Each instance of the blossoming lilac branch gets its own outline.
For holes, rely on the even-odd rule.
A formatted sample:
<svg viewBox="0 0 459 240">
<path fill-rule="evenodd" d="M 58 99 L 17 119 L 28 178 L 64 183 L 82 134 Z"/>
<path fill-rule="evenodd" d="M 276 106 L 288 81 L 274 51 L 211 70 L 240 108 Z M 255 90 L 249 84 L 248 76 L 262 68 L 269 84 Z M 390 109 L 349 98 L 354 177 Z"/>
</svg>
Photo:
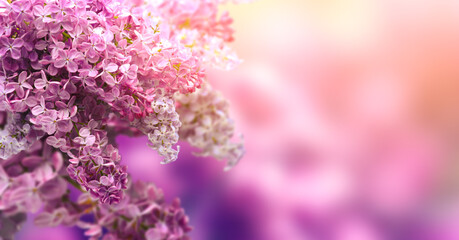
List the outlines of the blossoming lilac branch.
<svg viewBox="0 0 459 240">
<path fill-rule="evenodd" d="M 88 229 L 87 235 L 96 240 L 102 236 L 102 228 L 110 230 L 103 239 L 187 239 L 186 233 L 189 229 L 186 217 L 177 202 L 166 206 L 157 190 L 151 185 L 141 183 L 129 184 L 126 166 L 121 165 L 115 138 L 118 134 L 147 135 L 151 146 L 162 158 L 162 163 L 176 161 L 180 149 L 177 145 L 179 137 L 202 149 L 200 155 L 228 158 L 227 168 L 234 166 L 244 153 L 242 142 L 232 144 L 233 124 L 228 115 L 228 105 L 205 81 L 205 65 L 229 70 L 241 62 L 226 44 L 232 40 L 231 19 L 227 13 L 218 16 L 218 7 L 222 0 L 162 0 L 149 4 L 127 0 L 0 0 L 0 238 L 10 239 L 21 223 L 24 212 L 36 212 L 44 203 L 45 209 L 35 221 L 39 225 L 77 224 Z M 78 202 L 69 201 L 68 188 L 69 183 L 84 192 Z M 82 214 L 95 214 L 96 223 L 85 223 L 78 220 Z"/>
</svg>

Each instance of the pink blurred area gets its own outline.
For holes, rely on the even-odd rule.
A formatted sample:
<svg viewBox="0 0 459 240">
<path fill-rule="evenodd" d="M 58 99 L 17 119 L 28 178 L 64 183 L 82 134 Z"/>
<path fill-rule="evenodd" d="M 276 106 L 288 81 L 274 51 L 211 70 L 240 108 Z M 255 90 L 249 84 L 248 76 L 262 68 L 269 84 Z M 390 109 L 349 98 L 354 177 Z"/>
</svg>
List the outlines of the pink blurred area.
<svg viewBox="0 0 459 240">
<path fill-rule="evenodd" d="M 235 71 L 209 71 L 209 81 L 229 99 L 238 131 L 244 134 L 247 153 L 243 160 L 229 172 L 222 172 L 224 164 L 209 158 L 198 158 L 189 153 L 192 149 L 184 143 L 179 160 L 167 165 L 160 165 L 158 157 L 147 147 L 145 138 L 120 137 L 118 141 L 123 159 L 134 179 L 151 180 L 164 190 L 167 198 L 180 197 L 194 227 L 192 238 L 199 240 L 382 240 L 387 239 L 448 240 L 459 239 L 459 167 L 457 160 L 459 141 L 459 1 L 447 0 L 261 0 L 250 3 L 225 7 L 235 19 L 236 41 L 232 46 L 244 61 Z M 44 231 L 27 225 L 23 239 L 33 239 Z M 50 235 L 64 233 L 62 239 L 68 239 L 72 229 L 47 230 Z"/>
</svg>

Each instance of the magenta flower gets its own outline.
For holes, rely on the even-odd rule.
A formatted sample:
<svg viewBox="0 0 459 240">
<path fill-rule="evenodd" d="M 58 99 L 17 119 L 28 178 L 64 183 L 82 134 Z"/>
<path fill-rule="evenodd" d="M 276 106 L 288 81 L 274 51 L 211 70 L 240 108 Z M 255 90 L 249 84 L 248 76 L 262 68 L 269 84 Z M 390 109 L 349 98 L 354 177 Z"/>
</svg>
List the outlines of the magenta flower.
<svg viewBox="0 0 459 240">
<path fill-rule="evenodd" d="M 66 141 L 65 138 L 56 138 L 55 136 L 51 136 L 46 139 L 46 143 L 55 148 L 60 148 L 66 145 Z"/>
<path fill-rule="evenodd" d="M 58 56 L 54 64 L 55 68 L 61 68 L 65 66 L 66 66 L 67 70 L 72 73 L 76 72 L 78 70 L 78 66 L 77 61 L 81 59 L 82 58 L 82 54 L 75 49 L 73 49 L 69 51 L 59 51 Z"/>
<path fill-rule="evenodd" d="M 14 1 L 11 5 L 11 9 L 18 14 L 16 16 L 16 21 L 19 22 L 30 21 L 32 18 L 30 10 L 31 4 L 29 1 L 23 0 L 17 0 L 19 1 Z"/>
<path fill-rule="evenodd" d="M 89 37 L 89 42 L 84 42 L 80 45 L 81 50 L 85 51 L 85 54 L 90 62 L 95 63 L 99 58 L 99 53 L 103 52 L 106 48 L 106 46 L 105 42 L 103 38 L 97 34 L 94 34 Z"/>
<path fill-rule="evenodd" d="M 47 226 L 54 227 L 59 225 L 64 222 L 65 218 L 69 216 L 69 214 L 68 210 L 64 207 L 59 207 L 61 208 L 56 209 L 51 212 L 43 212 L 38 215 L 34 220 L 34 224 L 38 226 Z"/>
<path fill-rule="evenodd" d="M 58 82 L 52 82 L 48 81 L 47 77 L 45 73 L 46 72 L 42 70 L 40 73 L 41 77 L 42 78 L 39 78 L 35 79 L 34 83 L 34 87 L 37 89 L 43 89 L 47 90 L 50 85 L 55 84 L 56 87 L 61 84 Z"/>
<path fill-rule="evenodd" d="M 10 184 L 9 177 L 1 165 L 0 166 L 0 195 L 8 188 Z"/>
<path fill-rule="evenodd" d="M 105 61 L 104 60 L 101 64 L 102 72 L 97 76 L 100 76 L 102 80 L 110 86 L 114 86 L 117 83 L 114 76 L 112 74 L 118 70 L 118 65 L 114 63 L 105 63 Z"/>
<path fill-rule="evenodd" d="M 75 6 L 74 2 L 70 0 L 60 0 L 62 1 L 57 1 L 57 4 L 50 5 L 49 10 L 50 13 L 54 13 L 54 18 L 57 20 L 62 20 L 66 15 L 70 15 L 73 13 L 73 9 Z"/>
<path fill-rule="evenodd" d="M 95 136 L 90 134 L 90 129 L 86 128 L 81 128 L 79 132 L 79 137 L 74 138 L 74 140 L 73 141 L 82 145 L 86 145 L 90 146 L 90 145 L 94 144 L 95 140 L 96 140 Z"/>
<path fill-rule="evenodd" d="M 1 37 L 0 40 L 0 47 L 1 45 L 0 52 L 0 56 L 4 56 L 5 54 L 9 52 L 10 53 L 12 58 L 18 60 L 16 59 L 20 59 L 21 55 L 21 49 L 24 43 L 24 41 L 20 38 L 12 39 L 4 37 Z"/>
<path fill-rule="evenodd" d="M 44 25 L 45 27 L 47 23 L 53 22 L 53 20 L 50 16 L 50 8 L 54 6 L 55 5 L 48 5 L 44 6 L 40 5 L 34 5 L 33 10 L 33 14 L 37 17 L 35 20 L 35 25 L 36 25 L 38 29 L 43 29 Z"/>
<path fill-rule="evenodd" d="M 123 78 L 125 78 L 129 80 L 135 79 L 137 75 L 138 66 L 136 65 L 124 64 L 119 67 L 119 71 L 121 72 Z M 121 79 L 120 81 L 122 81 Z"/>
<path fill-rule="evenodd" d="M 18 82 L 9 82 L 6 86 L 5 93 L 12 93 L 14 90 L 19 98 L 24 98 L 25 94 L 25 90 L 23 89 L 30 89 L 34 88 L 26 81 L 30 78 L 27 73 L 26 71 L 22 71 L 19 75 L 18 78 Z"/>
<path fill-rule="evenodd" d="M 46 107 L 44 98 L 42 97 L 41 96 L 40 103 L 41 104 L 37 105 L 31 109 L 31 113 L 36 116 L 41 114 L 45 112 L 46 110 L 47 112 L 47 107 Z"/>
</svg>

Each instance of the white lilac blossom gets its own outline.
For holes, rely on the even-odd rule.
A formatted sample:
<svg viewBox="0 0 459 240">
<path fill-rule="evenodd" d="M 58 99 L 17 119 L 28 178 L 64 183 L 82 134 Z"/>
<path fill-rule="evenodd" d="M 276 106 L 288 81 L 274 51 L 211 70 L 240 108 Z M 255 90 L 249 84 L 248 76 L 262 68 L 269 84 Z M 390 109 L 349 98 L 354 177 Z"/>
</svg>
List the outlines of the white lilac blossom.
<svg viewBox="0 0 459 240">
<path fill-rule="evenodd" d="M 0 0 L 0 239 L 11 239 L 20 226 L 24 212 L 36 212 L 45 206 L 34 222 L 40 226 L 75 225 L 85 228 L 90 239 L 188 239 L 188 220 L 178 200 L 170 204 L 164 202 L 159 191 L 151 184 L 140 183 L 130 184 L 127 167 L 120 164 L 121 158 L 114 139 L 120 134 L 148 136 L 149 144 L 162 158 L 162 164 L 177 160 L 180 148 L 177 144 L 180 138 L 201 149 L 201 155 L 228 159 L 227 168 L 234 166 L 244 153 L 242 142 L 231 142 L 234 126 L 228 115 L 228 103 L 211 89 L 205 78 L 205 66 L 229 70 L 241 62 L 228 46 L 233 39 L 232 20 L 227 13 L 219 14 L 218 8 L 223 0 L 162 0 L 146 3 L 136 0 Z M 70 201 L 69 184 L 82 192 L 79 202 Z M 84 222 L 80 219 L 83 214 L 94 214 L 95 223 Z"/>
<path fill-rule="evenodd" d="M 0 159 L 7 159 L 23 150 L 27 149 L 35 140 L 36 142 L 36 136 L 33 135 L 34 130 L 31 130 L 31 126 L 23 120 L 21 114 L 17 113 L 7 113 L 7 118 L 6 123 L 0 131 Z"/>
<path fill-rule="evenodd" d="M 238 141 L 232 141 L 234 133 L 234 124 L 233 120 L 229 118 L 229 102 L 224 98 L 220 92 L 216 91 L 207 84 L 194 93 L 184 95 L 178 93 L 175 98 L 179 105 L 177 109 L 182 125 L 179 132 L 180 137 L 201 150 L 197 155 L 206 156 L 212 156 L 218 159 L 227 159 L 227 163 L 226 170 L 231 169 L 241 158 L 245 152 L 242 138 Z"/>
<path fill-rule="evenodd" d="M 140 120 L 133 123 L 136 127 L 146 135 L 150 141 L 150 146 L 157 151 L 164 159 L 162 163 L 168 163 L 176 160 L 180 148 L 178 145 L 176 150 L 171 147 L 178 142 L 179 138 L 178 131 L 181 125 L 178 114 L 175 109 L 175 103 L 172 98 L 166 97 L 159 97 L 152 102 L 151 107 L 153 112 Z"/>
</svg>

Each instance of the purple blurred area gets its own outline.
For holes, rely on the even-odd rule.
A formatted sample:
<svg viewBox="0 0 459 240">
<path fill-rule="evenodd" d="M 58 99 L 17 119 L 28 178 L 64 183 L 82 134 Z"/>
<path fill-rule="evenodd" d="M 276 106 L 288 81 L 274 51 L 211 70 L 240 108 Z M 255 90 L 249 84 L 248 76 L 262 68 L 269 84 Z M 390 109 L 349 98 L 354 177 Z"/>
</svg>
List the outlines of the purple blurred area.
<svg viewBox="0 0 459 240">
<path fill-rule="evenodd" d="M 227 6 L 235 20 L 236 40 L 233 47 L 245 62 L 232 72 L 209 71 L 209 81 L 229 99 L 238 132 L 243 133 L 247 152 L 241 163 L 229 172 L 223 172 L 224 162 L 192 156 L 193 149 L 183 142 L 179 160 L 167 165 L 160 165 L 158 156 L 146 144 L 146 138 L 121 137 L 117 139 L 123 159 L 132 178 L 152 181 L 165 191 L 166 199 L 180 198 L 194 228 L 190 236 L 197 240 L 450 240 L 459 238 L 459 1 L 415 0 L 261 0 L 247 4 Z M 81 239 L 82 232 L 71 228 L 38 229 L 33 227 L 29 221 L 17 239 Z"/>
</svg>

